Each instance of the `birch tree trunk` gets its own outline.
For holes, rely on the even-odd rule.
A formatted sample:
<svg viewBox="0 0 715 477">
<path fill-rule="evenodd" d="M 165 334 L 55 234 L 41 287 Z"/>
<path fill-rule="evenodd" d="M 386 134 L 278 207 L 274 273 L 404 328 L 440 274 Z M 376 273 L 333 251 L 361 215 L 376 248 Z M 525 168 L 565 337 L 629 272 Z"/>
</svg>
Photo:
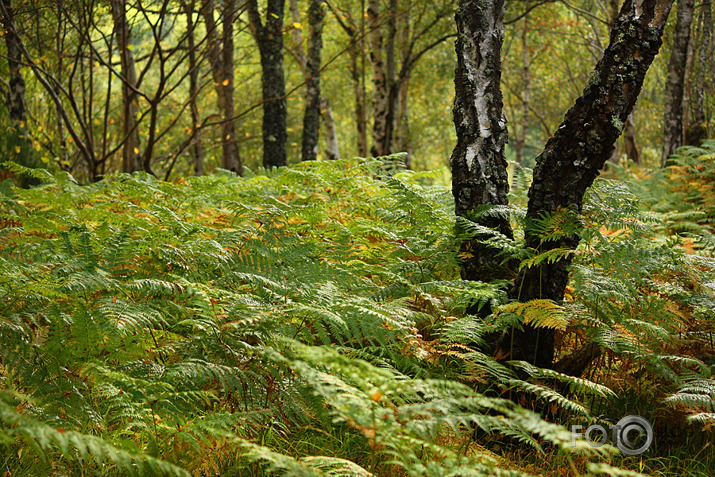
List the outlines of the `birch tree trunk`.
<svg viewBox="0 0 715 477">
<path fill-rule="evenodd" d="M 285 0 L 268 0 L 264 22 L 261 18 L 258 8 L 257 0 L 249 0 L 247 3 L 250 25 L 255 37 L 259 49 L 262 71 L 263 115 L 262 131 L 263 135 L 263 165 L 267 168 L 287 166 L 287 109 L 283 61 L 283 25 Z"/>
<path fill-rule="evenodd" d="M 137 76 L 131 37 L 131 32 L 125 10 L 125 0 L 111 0 L 112 14 L 115 33 L 117 40 L 121 64 L 122 86 L 123 133 L 124 137 L 122 168 L 123 172 L 130 173 L 141 169 L 140 140 L 138 118 Z"/>
<path fill-rule="evenodd" d="M 512 231 L 508 218 L 503 216 L 483 218 L 476 215 L 481 207 L 487 205 L 508 205 L 508 181 L 504 148 L 508 137 L 500 87 L 501 73 L 501 50 L 504 34 L 503 14 L 505 1 L 461 0 L 455 16 L 458 36 L 456 42 L 457 64 L 455 74 L 455 90 L 454 121 L 457 133 L 457 143 L 450 160 L 452 173 L 452 190 L 455 200 L 455 211 L 457 215 L 496 229 L 504 235 L 511 237 Z M 503 277 L 504 272 L 494 251 L 477 242 L 484 236 L 477 236 L 461 245 L 462 255 L 467 257 L 462 264 L 462 278 L 469 280 L 486 280 Z"/>
<path fill-rule="evenodd" d="M 665 167 L 669 156 L 675 153 L 678 147 L 683 145 L 683 106 L 684 84 L 691 25 L 693 16 L 694 0 L 678 0 L 677 9 L 677 15 L 672 50 L 669 62 L 665 93 L 664 132 L 664 142 L 662 158 L 662 166 Z"/>
</svg>

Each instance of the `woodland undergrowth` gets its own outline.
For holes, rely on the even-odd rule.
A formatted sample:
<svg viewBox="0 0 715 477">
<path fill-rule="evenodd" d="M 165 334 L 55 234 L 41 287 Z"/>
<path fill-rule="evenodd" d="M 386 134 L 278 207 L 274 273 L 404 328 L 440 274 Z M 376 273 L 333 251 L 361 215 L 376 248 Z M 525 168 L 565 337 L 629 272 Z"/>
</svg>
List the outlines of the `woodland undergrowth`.
<svg viewBox="0 0 715 477">
<path fill-rule="evenodd" d="M 459 279 L 459 252 L 450 190 L 431 184 L 430 174 L 389 171 L 380 160 L 355 160 L 306 163 L 241 179 L 228 173 L 163 182 L 145 174 L 112 175 L 93 185 L 79 185 L 67 173 L 54 174 L 7 164 L 17 172 L 36 176 L 43 184 L 31 189 L 7 189 L 0 202 L 0 466 L 5 475 L 326 475 L 465 476 L 540 473 L 519 456 L 523 450 L 552 458 L 567 474 L 627 474 L 636 462 L 620 458 L 611 445 L 595 449 L 578 440 L 574 448 L 569 425 L 581 422 L 614 423 L 627 414 L 641 414 L 652 422 L 657 433 L 666 426 L 695 429 L 696 445 L 712 445 L 715 387 L 713 380 L 713 261 L 707 235 L 698 244 L 669 228 L 662 213 L 644 212 L 632 192 L 620 181 L 599 180 L 590 191 L 582 215 L 546 215 L 537 225 L 545 241 L 564 233 L 579 233 L 582 245 L 573 253 L 573 275 L 564 304 L 539 299 L 525 304 L 507 302 L 505 282 L 467 282 Z M 503 363 L 479 351 L 485 335 L 527 322 L 558 330 L 558 352 L 564 355 L 589 340 L 604 350 L 585 378 L 574 378 L 520 363 Z M 527 267 L 566 255 L 568 251 L 537 255 L 523 250 L 523 196 L 515 193 L 513 206 L 484 213 L 510 213 L 517 234 L 514 240 L 492 233 L 488 241 Z M 496 312 L 485 318 L 464 314 L 469 305 L 489 303 Z M 678 443 L 656 438 L 655 453 Z M 483 233 L 474 223 L 463 233 Z M 548 419 L 533 411 L 551 408 Z"/>
</svg>

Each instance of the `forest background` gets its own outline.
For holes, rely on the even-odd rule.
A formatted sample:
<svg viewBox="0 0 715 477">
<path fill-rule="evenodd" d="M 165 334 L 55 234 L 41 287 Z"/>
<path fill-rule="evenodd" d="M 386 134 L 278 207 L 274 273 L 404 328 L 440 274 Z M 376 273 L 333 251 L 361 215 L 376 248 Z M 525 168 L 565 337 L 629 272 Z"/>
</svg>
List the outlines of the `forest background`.
<svg viewBox="0 0 715 477">
<path fill-rule="evenodd" d="M 28 145 L 6 133 L 1 148 L 21 163 L 67 170 L 80 180 L 93 180 L 110 171 L 144 169 L 166 179 L 223 168 L 236 171 L 297 162 L 302 158 L 367 157 L 407 151 L 410 167 L 416 170 L 446 169 L 455 140 L 452 112 L 455 57 L 454 1 L 329 2 L 318 6 L 293 0 L 268 3 L 268 10 L 258 12 L 256 2 L 27 2 L 4 2 L 7 61 L 2 63 L 2 89 L 8 100 L 2 128 L 32 138 Z M 618 9 L 618 2 L 523 2 L 506 4 L 502 88 L 510 135 L 506 157 L 528 167 L 589 79 L 588 74 L 608 43 L 609 28 Z M 648 167 L 661 164 L 667 99 L 669 53 L 685 49 L 683 70 L 683 128 L 710 121 L 713 70 L 710 1 L 694 9 L 691 1 L 688 42 L 675 33 L 675 13 L 667 25 L 663 47 L 649 71 L 642 92 L 613 159 L 629 157 Z M 321 120 L 320 145 L 312 147 L 316 119 L 308 123 L 310 139 L 304 140 L 304 116 L 319 104 Z M 263 77 L 277 90 L 263 92 Z M 318 104 L 310 96 L 318 79 Z M 262 132 L 263 115 L 273 129 Z M 281 35 L 266 33 L 272 27 Z"/>
</svg>

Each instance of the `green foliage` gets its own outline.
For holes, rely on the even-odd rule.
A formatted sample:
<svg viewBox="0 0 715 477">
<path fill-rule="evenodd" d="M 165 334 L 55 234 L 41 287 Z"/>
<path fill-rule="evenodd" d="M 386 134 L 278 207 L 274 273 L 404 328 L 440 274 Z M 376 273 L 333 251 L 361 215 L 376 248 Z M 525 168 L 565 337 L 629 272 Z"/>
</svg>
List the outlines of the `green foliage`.
<svg viewBox="0 0 715 477">
<path fill-rule="evenodd" d="M 470 436 L 477 430 L 487 443 L 505 440 L 546 454 L 558 449 L 562 458 L 591 449 L 582 442 L 573 450 L 568 426 L 546 421 L 524 407 L 553 408 L 564 424 L 599 413 L 600 402 L 613 402 L 623 383 L 595 371 L 589 379 L 574 378 L 521 363 L 503 363 L 473 348 L 488 335 L 526 322 L 558 330 L 560 351 L 566 353 L 574 339 L 600 342 L 614 369 L 635 369 L 662 383 L 662 404 L 692 415 L 695 422 L 708 423 L 714 410 L 702 404 L 712 393 L 708 366 L 687 352 L 687 331 L 709 319 L 713 294 L 701 284 L 707 278 L 705 258 L 650 239 L 652 219 L 642 214 L 627 189 L 610 182 L 597 183 L 575 225 L 562 217 L 543 217 L 543 234 L 578 231 L 583 245 L 572 255 L 575 275 L 564 304 L 541 300 L 509 304 L 503 283 L 464 282 L 458 276 L 458 245 L 450 193 L 446 188 L 421 185 L 423 174 L 384 172 L 379 162 L 358 160 L 309 163 L 244 179 L 225 174 L 164 183 L 144 174 L 109 176 L 97 184 L 82 187 L 66 174 L 31 171 L 46 184 L 3 198 L 0 207 L 0 332 L 3 341 L 0 443 L 5 467 L 30 475 L 86 473 L 93 475 L 241 475 L 245 472 L 299 475 L 522 475 L 526 470 L 476 445 Z M 507 257 L 519 250 L 523 234 L 517 223 L 515 240 L 487 233 L 470 221 L 462 233 L 482 236 Z M 470 305 L 490 304 L 497 312 L 486 318 L 465 314 Z M 551 257 L 518 251 L 528 267 Z M 508 213 L 523 224 L 523 209 L 486 210 L 487 215 Z"/>
<path fill-rule="evenodd" d="M 420 175 L 405 172 L 382 178 L 378 162 L 341 161 L 334 163 L 306 163 L 283 171 L 242 179 L 227 175 L 185 179 L 173 185 L 144 174 L 109 176 L 94 185 L 80 186 L 69 175 L 41 173 L 45 185 L 2 199 L 0 241 L 0 328 L 2 335 L 2 442 L 5 468 L 24 469 L 27 474 L 72 473 L 83 467 L 93 475 L 231 475 L 249 469 L 293 475 L 363 475 L 400 468 L 409 475 L 508 475 L 501 461 L 481 455 L 464 455 L 439 441 L 446 432 L 470 432 L 475 428 L 508 436 L 538 449 L 547 441 L 562 446 L 571 441 L 568 432 L 507 401 L 486 397 L 464 384 L 443 379 L 460 371 L 450 361 L 467 362 L 513 386 L 514 374 L 487 357 L 464 360 L 452 339 L 469 338 L 475 319 L 462 316 L 469 303 L 493 301 L 504 294 L 494 285 L 460 281 L 449 190 L 419 185 Z M 316 429 L 323 429 L 323 445 L 295 452 L 295 445 Z M 367 451 L 361 460 L 353 451 L 334 449 L 347 436 Z"/>
</svg>

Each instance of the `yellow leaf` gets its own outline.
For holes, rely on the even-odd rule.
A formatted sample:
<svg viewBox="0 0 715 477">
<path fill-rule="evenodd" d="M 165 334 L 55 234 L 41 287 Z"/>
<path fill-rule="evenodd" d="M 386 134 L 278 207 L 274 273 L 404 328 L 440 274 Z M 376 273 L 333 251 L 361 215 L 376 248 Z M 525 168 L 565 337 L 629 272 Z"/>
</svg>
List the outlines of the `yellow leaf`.
<svg viewBox="0 0 715 477">
<path fill-rule="evenodd" d="M 300 22 L 294 22 L 292 26 L 294 27 L 292 28 L 298 29 L 302 29 L 302 26 Z"/>
<path fill-rule="evenodd" d="M 42 157 L 41 160 L 44 163 L 48 163 L 50 162 L 48 158 L 46 157 Z"/>
<path fill-rule="evenodd" d="M 18 154 L 21 152 L 21 147 L 19 146 L 15 146 L 15 153 Z"/>
<path fill-rule="evenodd" d="M 371 396 L 374 401 L 378 402 L 380 401 L 382 397 L 382 393 L 378 391 L 375 391 Z"/>
<path fill-rule="evenodd" d="M 139 154 L 139 152 L 140 152 L 138 147 L 134 147 L 134 149 L 133 150 L 135 154 Z"/>
<path fill-rule="evenodd" d="M 131 45 L 127 45 L 127 50 L 132 51 L 134 49 L 134 45 L 130 44 Z"/>
<path fill-rule="evenodd" d="M 226 79 L 222 82 L 223 86 L 228 86 L 229 83 L 229 79 Z"/>
</svg>

